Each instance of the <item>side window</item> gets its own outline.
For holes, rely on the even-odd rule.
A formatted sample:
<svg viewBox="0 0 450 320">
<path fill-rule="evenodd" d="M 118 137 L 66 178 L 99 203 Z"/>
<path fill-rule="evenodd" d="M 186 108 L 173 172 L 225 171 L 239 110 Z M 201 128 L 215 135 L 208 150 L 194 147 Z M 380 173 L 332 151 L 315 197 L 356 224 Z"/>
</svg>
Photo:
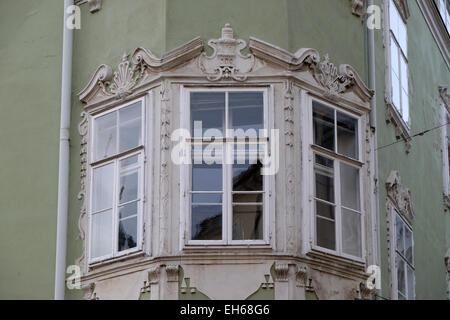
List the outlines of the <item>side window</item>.
<svg viewBox="0 0 450 320">
<path fill-rule="evenodd" d="M 141 235 L 140 225 L 142 220 L 143 178 L 144 147 L 143 140 L 143 99 L 92 117 L 93 129 L 91 157 L 90 165 L 91 169 L 90 234 L 90 262 L 114 257 L 138 249 Z"/>
<path fill-rule="evenodd" d="M 391 85 L 391 97 L 392 103 L 407 126 L 410 125 L 409 102 L 408 79 L 407 37 L 407 28 L 406 24 L 393 1 L 394 0 L 389 0 L 389 21 L 390 65 L 391 75 L 390 73 Z"/>
<path fill-rule="evenodd" d="M 252 90 L 248 91 L 243 90 L 195 91 L 190 91 L 189 100 L 191 135 L 191 154 L 192 160 L 190 168 L 190 197 L 188 243 L 206 243 L 235 244 L 245 242 L 263 242 L 267 240 L 265 229 L 268 206 L 267 179 L 261 172 L 260 154 L 264 151 L 264 145 L 259 141 L 268 142 L 268 137 L 264 129 L 268 129 L 267 112 L 267 100 L 265 91 Z"/>
<path fill-rule="evenodd" d="M 362 165 L 359 161 L 359 152 L 360 134 L 358 128 L 358 118 L 313 100 L 312 106 L 313 120 L 313 142 L 311 146 L 314 164 L 314 205 L 315 245 L 334 252 L 340 255 L 347 255 L 358 258 L 362 257 L 362 214 L 360 173 Z"/>
<path fill-rule="evenodd" d="M 413 254 L 414 250 L 413 243 L 413 234 L 411 229 L 400 216 L 398 212 L 394 208 L 395 234 L 394 242 L 395 240 L 395 252 L 394 265 L 392 269 L 396 278 L 396 298 L 400 300 L 411 300 L 415 299 L 415 286 L 414 263 L 414 258 Z"/>
</svg>

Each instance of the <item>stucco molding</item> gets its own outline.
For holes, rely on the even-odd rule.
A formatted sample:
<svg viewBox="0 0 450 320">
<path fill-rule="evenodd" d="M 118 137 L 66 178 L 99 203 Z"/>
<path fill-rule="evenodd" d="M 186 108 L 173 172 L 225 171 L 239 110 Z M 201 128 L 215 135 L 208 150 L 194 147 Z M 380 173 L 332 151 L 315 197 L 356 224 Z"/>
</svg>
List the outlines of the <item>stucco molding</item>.
<svg viewBox="0 0 450 320">
<path fill-rule="evenodd" d="M 386 187 L 388 199 L 391 201 L 396 209 L 406 220 L 411 225 L 413 224 L 414 216 L 412 201 L 412 196 L 410 190 L 402 185 L 400 176 L 398 171 L 392 171 L 386 181 Z"/>
<path fill-rule="evenodd" d="M 199 59 L 199 68 L 206 74 L 208 81 L 228 80 L 232 79 L 238 81 L 245 81 L 247 78 L 246 74 L 251 71 L 255 63 L 255 59 L 252 53 L 245 55 L 240 52 L 248 46 L 245 41 L 241 39 L 234 39 L 233 30 L 229 24 L 226 24 L 222 31 L 221 39 L 212 39 L 207 42 L 209 46 L 214 49 L 213 55 L 209 56 L 204 52 Z"/>
<path fill-rule="evenodd" d="M 93 13 L 94 13 L 100 10 L 102 6 L 102 0 L 75 0 L 74 4 L 77 5 L 81 5 L 85 3 L 88 3 L 90 12 Z"/>
<path fill-rule="evenodd" d="M 390 123 L 394 126 L 395 134 L 396 139 L 403 139 L 405 146 L 405 152 L 409 154 L 411 147 L 411 136 L 409 128 L 403 120 L 401 116 L 395 107 L 390 100 L 386 100 L 386 123 Z"/>
<path fill-rule="evenodd" d="M 289 265 L 287 264 L 280 264 L 276 263 L 274 267 L 274 273 L 275 277 L 274 278 L 275 282 L 285 282 L 289 281 Z"/>
<path fill-rule="evenodd" d="M 447 299 L 450 300 L 450 247 L 449 247 L 444 257 L 444 260 L 446 268 L 447 290 Z"/>
<path fill-rule="evenodd" d="M 410 12 L 408 2 L 408 0 L 393 0 L 393 1 L 397 8 L 401 16 L 404 20 L 406 22 L 410 16 Z"/>
<path fill-rule="evenodd" d="M 439 93 L 440 97 L 446 108 L 449 113 L 450 113 L 450 93 L 448 89 L 448 86 L 439 86 Z"/>
<path fill-rule="evenodd" d="M 166 265 L 165 268 L 166 273 L 167 277 L 167 282 L 178 282 L 179 280 L 179 265 Z"/>
<path fill-rule="evenodd" d="M 352 14 L 356 16 L 360 17 L 364 16 L 365 12 L 365 8 L 364 4 L 365 0 L 352 0 L 351 6 L 352 8 Z"/>
<path fill-rule="evenodd" d="M 435 1 L 423 0 L 417 0 L 417 3 L 422 13 L 437 44 L 446 63 L 448 68 L 450 68 L 450 37 L 448 36 L 448 32 L 442 20 L 439 12 L 434 2 Z"/>
</svg>

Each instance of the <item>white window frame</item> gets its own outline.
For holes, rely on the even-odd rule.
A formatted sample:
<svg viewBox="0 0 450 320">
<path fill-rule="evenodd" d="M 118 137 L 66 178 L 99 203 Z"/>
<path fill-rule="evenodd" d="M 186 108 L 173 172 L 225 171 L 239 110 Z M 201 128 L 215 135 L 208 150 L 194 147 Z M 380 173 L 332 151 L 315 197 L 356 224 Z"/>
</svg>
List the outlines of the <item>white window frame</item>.
<svg viewBox="0 0 450 320">
<path fill-rule="evenodd" d="M 190 246 L 221 246 L 225 247 L 234 246 L 270 246 L 273 238 L 273 218 L 275 207 L 273 189 L 274 191 L 274 176 L 267 175 L 263 176 L 264 193 L 263 216 L 263 240 L 232 240 L 232 224 L 231 187 L 229 182 L 232 174 L 231 165 L 223 165 L 223 169 L 222 174 L 223 184 L 227 190 L 223 190 L 222 207 L 223 207 L 222 218 L 222 234 L 225 238 L 221 240 L 191 240 L 191 165 L 182 164 L 180 167 L 180 179 L 181 183 L 180 202 L 180 248 L 181 250 Z M 181 112 L 180 121 L 181 127 L 191 132 L 190 111 L 190 92 L 263 92 L 264 102 L 264 129 L 266 129 L 270 138 L 270 130 L 274 128 L 273 109 L 273 88 L 270 86 L 233 87 L 235 86 L 207 87 L 197 86 L 193 87 L 181 86 L 180 105 Z M 228 108 L 226 108 L 225 118 L 226 124 L 225 131 L 228 127 Z M 228 99 L 226 99 L 226 105 L 228 105 Z M 225 148 L 229 148 L 225 142 Z"/>
<path fill-rule="evenodd" d="M 446 1 L 449 1 L 447 0 L 435 0 L 436 4 L 437 7 L 447 31 L 450 35 L 450 14 L 447 9 L 446 5 Z"/>
<path fill-rule="evenodd" d="M 396 232 L 397 232 L 397 221 L 396 217 L 399 217 L 404 224 L 406 228 L 408 228 L 412 235 L 412 242 L 413 262 L 412 266 L 414 273 L 414 297 L 411 299 L 408 296 L 407 300 L 411 300 L 415 300 L 416 294 L 415 289 L 416 285 L 415 278 L 415 266 L 414 243 L 414 233 L 412 228 L 410 224 L 403 217 L 398 210 L 392 203 L 390 217 L 392 226 L 391 241 L 390 259 L 391 265 L 391 280 L 392 300 L 398 300 L 398 281 L 397 274 L 398 274 L 396 262 L 397 248 Z M 408 280 L 407 269 L 405 269 L 405 290 L 408 295 Z M 406 260 L 405 263 L 409 264 Z"/>
<path fill-rule="evenodd" d="M 147 110 L 152 100 L 152 96 L 149 92 L 147 95 L 127 102 L 105 110 L 94 112 L 89 116 L 90 130 L 91 133 L 88 141 L 88 163 L 87 182 L 88 180 L 87 193 L 90 196 L 87 202 L 88 224 L 89 236 L 86 244 L 88 256 L 88 264 L 91 265 L 121 258 L 125 256 L 132 256 L 137 253 L 141 253 L 144 249 L 144 225 L 147 224 L 144 213 L 147 209 L 148 204 L 145 196 L 148 191 L 146 180 L 146 167 L 147 163 L 146 154 L 146 150 L 151 150 L 147 145 L 147 141 L 151 141 L 151 135 L 147 130 Z M 140 146 L 124 152 L 116 154 L 107 158 L 99 160 L 94 160 L 94 148 L 95 120 L 100 117 L 119 110 L 136 103 L 141 101 L 141 132 L 142 142 Z M 119 225 L 117 195 L 118 193 L 119 162 L 123 159 L 128 158 L 135 155 L 140 155 L 139 160 L 139 165 L 141 172 L 139 202 L 137 218 L 137 246 L 123 251 L 118 251 L 118 235 Z M 91 254 L 92 242 L 92 214 L 93 170 L 115 162 L 114 171 L 114 187 L 112 215 L 113 221 L 112 226 L 113 230 L 112 239 L 112 253 L 98 257 L 93 258 Z"/>
<path fill-rule="evenodd" d="M 303 220 L 302 229 L 305 233 L 304 237 L 303 252 L 307 253 L 311 251 L 319 252 L 363 263 L 365 262 L 366 250 L 365 212 L 364 207 L 363 175 L 364 169 L 362 141 L 362 114 L 350 112 L 340 106 L 328 102 L 315 96 L 310 95 L 306 92 L 302 92 L 303 98 L 301 98 L 302 104 L 307 107 L 304 109 L 306 122 L 302 122 L 304 127 L 303 134 L 305 141 L 303 149 L 304 157 L 307 161 L 303 171 L 307 187 L 303 201 L 306 215 Z M 326 149 L 322 147 L 314 145 L 313 116 L 313 100 L 325 106 L 357 119 L 358 127 L 358 159 L 353 159 Z M 334 163 L 335 221 L 336 251 L 316 245 L 316 239 L 315 184 L 314 169 L 315 159 L 314 154 L 320 155 L 333 159 Z M 359 168 L 359 181 L 361 225 L 361 257 L 351 255 L 343 252 L 342 247 L 341 205 L 340 182 L 340 175 L 339 166 L 341 162 L 353 167 Z M 337 144 L 335 140 L 335 146 L 337 149 Z"/>
<path fill-rule="evenodd" d="M 385 38 L 386 62 L 386 85 L 387 89 L 386 91 L 387 95 L 386 96 L 388 105 L 393 109 L 401 123 L 396 125 L 402 125 L 409 134 L 411 123 L 411 113 L 409 99 L 410 101 L 409 78 L 409 65 L 407 52 L 403 52 L 398 39 L 397 40 L 391 28 L 391 22 L 390 20 L 391 10 L 396 10 L 401 20 L 405 25 L 406 31 L 406 47 L 408 47 L 408 32 L 407 23 L 402 14 L 395 4 L 393 0 L 384 0 L 385 14 Z M 399 86 L 400 94 L 399 98 L 400 102 L 400 107 L 394 104 L 393 96 L 394 92 L 392 74 L 392 61 L 391 63 L 392 55 L 391 46 L 393 46 L 398 50 L 399 82 Z M 405 120 L 403 116 L 403 103 L 402 92 L 403 88 L 401 70 L 401 62 L 402 57 L 405 61 L 407 70 L 406 75 L 408 82 L 406 86 L 408 90 L 408 121 Z"/>
</svg>

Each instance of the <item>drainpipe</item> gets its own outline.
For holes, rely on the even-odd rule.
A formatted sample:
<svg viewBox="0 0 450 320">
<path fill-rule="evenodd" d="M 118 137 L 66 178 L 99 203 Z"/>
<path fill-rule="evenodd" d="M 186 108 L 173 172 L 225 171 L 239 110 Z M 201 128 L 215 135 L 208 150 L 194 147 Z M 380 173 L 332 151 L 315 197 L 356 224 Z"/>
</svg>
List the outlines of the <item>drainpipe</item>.
<svg viewBox="0 0 450 320">
<path fill-rule="evenodd" d="M 377 149 L 378 145 L 377 138 L 377 130 L 376 93 L 370 101 L 371 112 L 370 113 L 370 124 L 372 131 L 374 134 L 374 174 L 375 186 L 374 190 L 375 198 L 376 223 L 375 227 L 376 235 L 376 265 L 381 268 L 381 260 L 380 237 L 380 221 L 379 198 L 379 183 L 378 160 L 378 154 Z M 375 50 L 374 29 L 366 26 L 367 30 L 368 66 L 368 81 L 369 89 L 376 91 L 376 81 L 375 58 Z M 367 0 L 367 7 L 374 5 L 374 0 Z M 381 289 L 377 290 L 377 295 L 381 297 Z"/>
<path fill-rule="evenodd" d="M 69 182 L 69 137 L 70 123 L 71 101 L 72 56 L 72 50 L 73 30 L 66 27 L 66 22 L 70 14 L 66 12 L 68 8 L 73 5 L 73 0 L 64 0 L 63 42 L 62 55 L 62 72 L 61 95 L 60 141 L 59 150 L 58 196 L 57 213 L 56 259 L 55 270 L 55 281 L 54 296 L 55 300 L 63 300 L 65 292 L 66 247 L 67 237 L 68 196 Z"/>
</svg>

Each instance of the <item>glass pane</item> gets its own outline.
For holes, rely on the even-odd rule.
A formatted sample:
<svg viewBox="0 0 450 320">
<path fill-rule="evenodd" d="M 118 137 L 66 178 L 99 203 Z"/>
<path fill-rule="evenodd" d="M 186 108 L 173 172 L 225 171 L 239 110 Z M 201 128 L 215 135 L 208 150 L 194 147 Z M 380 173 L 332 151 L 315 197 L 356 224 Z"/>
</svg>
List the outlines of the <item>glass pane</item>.
<svg viewBox="0 0 450 320">
<path fill-rule="evenodd" d="M 259 205 L 237 205 L 233 207 L 233 240 L 263 240 L 263 206 Z"/>
<path fill-rule="evenodd" d="M 393 38 L 391 37 L 390 49 L 391 61 L 391 67 L 392 73 L 393 71 L 397 78 L 400 78 L 399 60 L 399 56 L 398 47 Z"/>
<path fill-rule="evenodd" d="M 335 222 L 323 219 L 317 216 L 316 221 L 316 238 L 317 244 L 318 246 L 332 250 L 335 250 Z"/>
<path fill-rule="evenodd" d="M 314 101 L 313 104 L 313 110 L 314 144 L 315 144 L 330 150 L 335 151 L 335 140 L 334 117 L 334 110 L 318 103 Z"/>
<path fill-rule="evenodd" d="M 92 222 L 91 255 L 92 258 L 95 258 L 107 255 L 112 254 L 112 209 L 104 212 L 92 215 Z"/>
<path fill-rule="evenodd" d="M 139 155 L 135 155 L 124 159 L 120 161 L 120 168 L 123 169 L 130 169 L 134 167 L 135 169 L 139 164 Z"/>
<path fill-rule="evenodd" d="M 133 171 L 122 174 L 120 178 L 119 195 L 119 203 L 125 203 L 133 200 L 137 200 L 139 197 L 139 170 L 133 170 Z"/>
<path fill-rule="evenodd" d="M 123 219 L 129 217 L 137 215 L 138 211 L 138 202 L 136 201 L 137 202 L 130 203 L 123 206 L 119 208 L 119 219 Z"/>
<path fill-rule="evenodd" d="M 401 112 L 400 95 L 400 81 L 398 77 L 394 74 L 393 73 L 392 80 L 392 102 L 397 110 L 400 112 Z"/>
<path fill-rule="evenodd" d="M 415 279 L 414 270 L 408 266 L 407 269 L 408 288 L 408 299 L 412 300 L 415 299 Z"/>
<path fill-rule="evenodd" d="M 132 217 L 134 218 L 130 218 L 120 221 L 119 224 L 118 251 L 122 251 L 133 248 L 137 246 L 137 217 Z"/>
<path fill-rule="evenodd" d="M 94 130 L 94 161 L 96 161 L 107 158 L 117 153 L 117 112 L 113 112 L 100 117 L 95 119 Z"/>
<path fill-rule="evenodd" d="M 222 183 L 222 165 L 217 164 L 213 164 L 209 165 L 204 163 L 202 164 L 192 164 L 192 191 L 222 191 L 223 186 Z"/>
<path fill-rule="evenodd" d="M 205 131 L 209 129 L 215 129 L 221 131 L 219 136 L 223 136 L 223 131 L 225 124 L 225 92 L 191 92 L 191 120 L 192 136 L 197 137 L 205 136 Z M 206 136 L 214 136 L 214 134 L 209 134 Z"/>
<path fill-rule="evenodd" d="M 340 163 L 340 169 L 341 191 L 341 201 L 342 205 L 348 208 L 360 211 L 360 188 L 359 169 L 352 166 L 347 165 L 343 163 Z"/>
<path fill-rule="evenodd" d="M 343 252 L 354 256 L 361 257 L 362 255 L 362 249 L 361 226 L 361 215 L 358 213 L 344 209 L 342 211 L 342 238 Z"/>
<path fill-rule="evenodd" d="M 96 168 L 93 171 L 93 189 L 92 208 L 92 212 L 95 212 L 110 208 L 112 208 L 113 202 L 114 174 L 114 164 L 112 163 L 107 165 Z"/>
<path fill-rule="evenodd" d="M 396 255 L 397 275 L 397 277 L 398 291 L 404 295 L 406 295 L 405 280 L 405 263 L 397 253 Z"/>
<path fill-rule="evenodd" d="M 403 90 L 402 91 L 402 117 L 404 121 L 408 124 L 409 124 L 409 100 L 408 93 Z"/>
<path fill-rule="evenodd" d="M 192 194 L 192 203 L 195 204 L 221 204 L 222 202 L 222 194 Z"/>
<path fill-rule="evenodd" d="M 413 264 L 413 235 L 411 231 L 406 227 L 404 228 L 405 232 L 405 256 L 407 260 L 410 264 Z"/>
<path fill-rule="evenodd" d="M 398 251 L 402 254 L 404 254 L 404 224 L 400 217 L 396 213 L 396 247 Z"/>
<path fill-rule="evenodd" d="M 241 165 L 235 164 L 232 166 L 233 174 L 232 182 L 234 191 L 263 191 L 263 179 L 261 173 L 262 164 L 259 162 L 255 164 L 243 164 Z"/>
<path fill-rule="evenodd" d="M 389 6 L 390 21 L 389 19 L 390 28 L 396 37 L 398 38 L 398 26 L 400 17 L 399 15 L 396 7 L 392 0 L 391 0 Z"/>
<path fill-rule="evenodd" d="M 324 157 L 316 154 L 315 159 L 316 164 L 315 167 L 315 196 L 320 199 L 330 202 L 334 202 L 334 167 L 333 160 Z"/>
<path fill-rule="evenodd" d="M 264 201 L 263 194 L 264 193 L 240 193 L 238 194 L 233 194 L 233 203 L 261 203 Z"/>
<path fill-rule="evenodd" d="M 246 131 L 250 129 L 254 129 L 257 136 L 259 133 L 259 129 L 264 129 L 264 109 L 263 92 L 230 92 L 229 95 L 230 120 L 232 129 L 236 130 L 241 129 L 240 133 L 234 132 L 234 136 L 242 138 L 241 135 Z M 254 137 L 251 134 L 250 137 Z"/>
<path fill-rule="evenodd" d="M 134 148 L 142 144 L 141 131 L 141 116 L 142 118 L 141 101 L 134 104 L 119 110 L 119 152 L 123 152 Z"/>
<path fill-rule="evenodd" d="M 335 211 L 334 213 L 335 207 L 332 205 L 326 204 L 320 201 L 316 201 L 316 215 L 333 220 L 335 219 Z"/>
<path fill-rule="evenodd" d="M 398 30 L 399 34 L 397 39 L 398 39 L 400 46 L 404 54 L 407 55 L 407 29 L 406 25 L 403 21 L 401 17 L 399 17 L 399 23 Z"/>
<path fill-rule="evenodd" d="M 222 205 L 192 205 L 192 209 L 191 213 L 192 219 L 192 228 L 191 230 L 192 240 L 222 240 Z"/>
<path fill-rule="evenodd" d="M 337 133 L 338 149 L 338 153 L 358 160 L 358 121 L 354 118 L 341 113 L 337 111 Z"/>
</svg>

